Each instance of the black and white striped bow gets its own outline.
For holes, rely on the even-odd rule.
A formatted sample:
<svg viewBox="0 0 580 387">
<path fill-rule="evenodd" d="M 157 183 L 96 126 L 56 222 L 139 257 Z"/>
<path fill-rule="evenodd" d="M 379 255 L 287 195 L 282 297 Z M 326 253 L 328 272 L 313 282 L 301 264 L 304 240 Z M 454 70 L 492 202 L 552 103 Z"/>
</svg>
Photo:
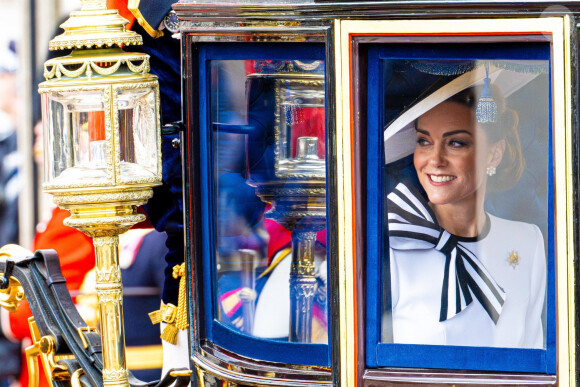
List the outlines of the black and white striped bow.
<svg viewBox="0 0 580 387">
<path fill-rule="evenodd" d="M 505 298 L 505 292 L 493 279 L 490 274 L 476 256 L 458 241 L 456 237 L 440 227 L 432 210 L 424 198 L 413 185 L 407 182 L 402 182 L 397 185 L 394 191 L 387 196 L 389 237 L 390 247 L 396 250 L 425 249 L 434 248 L 446 256 L 441 298 L 440 321 L 444 321 L 453 317 L 467 307 L 473 300 L 473 295 L 479 301 L 493 321 L 497 324 Z"/>
</svg>

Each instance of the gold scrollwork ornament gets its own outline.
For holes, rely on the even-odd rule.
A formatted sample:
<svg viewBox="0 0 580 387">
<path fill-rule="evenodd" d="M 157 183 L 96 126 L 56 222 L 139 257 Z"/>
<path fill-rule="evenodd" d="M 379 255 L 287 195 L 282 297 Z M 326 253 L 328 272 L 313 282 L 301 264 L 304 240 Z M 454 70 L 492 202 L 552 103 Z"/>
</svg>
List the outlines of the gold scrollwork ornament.
<svg viewBox="0 0 580 387">
<path fill-rule="evenodd" d="M 8 286 L 4 289 L 0 289 L 0 306 L 11 312 L 16 311 L 18 305 L 25 297 L 24 291 L 19 281 L 15 278 L 11 276 L 8 281 Z M 0 250 L 0 260 L 4 260 L 8 258 L 27 256 L 31 256 L 34 254 L 28 250 L 21 247 L 21 246 L 9 244 L 4 246 Z M 0 272 L 0 278 L 4 278 L 4 274 Z"/>
<path fill-rule="evenodd" d="M 5 289 L 0 289 L 0 306 L 6 309 L 11 312 L 15 312 L 17 309 L 20 301 L 22 301 L 25 297 L 23 289 L 19 281 L 14 278 L 15 277 L 10 277 L 8 287 Z"/>
</svg>

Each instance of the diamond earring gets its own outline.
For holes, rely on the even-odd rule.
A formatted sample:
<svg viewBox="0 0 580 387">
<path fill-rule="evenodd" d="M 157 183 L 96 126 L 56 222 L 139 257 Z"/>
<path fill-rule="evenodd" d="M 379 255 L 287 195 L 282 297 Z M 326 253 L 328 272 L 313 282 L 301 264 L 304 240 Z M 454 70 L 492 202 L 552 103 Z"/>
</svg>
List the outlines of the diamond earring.
<svg viewBox="0 0 580 387">
<path fill-rule="evenodd" d="M 492 176 L 495 175 L 496 171 L 496 167 L 492 166 L 488 166 L 490 167 L 487 167 L 486 172 L 488 176 Z"/>
</svg>

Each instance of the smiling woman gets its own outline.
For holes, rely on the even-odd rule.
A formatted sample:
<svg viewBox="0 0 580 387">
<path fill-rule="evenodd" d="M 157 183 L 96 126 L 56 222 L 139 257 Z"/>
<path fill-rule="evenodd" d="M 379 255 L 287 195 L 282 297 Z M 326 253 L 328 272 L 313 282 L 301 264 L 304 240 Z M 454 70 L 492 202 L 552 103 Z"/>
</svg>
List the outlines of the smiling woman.
<svg viewBox="0 0 580 387">
<path fill-rule="evenodd" d="M 517 182 L 523 171 L 523 161 L 517 126 L 517 114 L 506 107 L 501 90 L 492 83 L 487 64 L 485 71 L 469 71 L 436 91 L 421 99 L 385 129 L 385 153 L 387 161 L 391 155 L 389 145 L 396 137 L 414 135 L 416 143 L 413 151 L 412 164 L 419 184 L 410 183 L 414 178 L 403 178 L 387 196 L 390 291 L 390 307 L 385 313 L 390 322 L 386 336 L 396 343 L 521 348 L 544 348 L 543 312 L 546 292 L 546 260 L 543 235 L 537 225 L 502 218 L 486 210 L 486 191 L 505 190 Z M 524 76 L 516 89 L 521 88 L 533 78 Z M 518 78 L 517 74 L 508 74 L 512 78 Z"/>
<path fill-rule="evenodd" d="M 484 202 L 488 173 L 491 178 L 501 163 L 503 167 L 498 174 L 502 180 L 507 180 L 513 185 L 520 177 L 522 170 L 521 150 L 515 125 L 517 121 L 515 113 L 500 106 L 499 118 L 492 122 L 481 123 L 476 121 L 477 95 L 481 94 L 480 90 L 469 88 L 457 94 L 420 116 L 416 121 L 417 144 L 414 154 L 414 163 L 421 185 L 425 190 L 441 226 L 453 234 L 464 236 L 477 236 L 484 225 Z M 515 156 L 509 157 L 502 163 L 506 146 Z M 494 102 L 503 100 L 498 90 L 494 95 Z M 509 173 L 509 178 L 502 177 Z"/>
</svg>

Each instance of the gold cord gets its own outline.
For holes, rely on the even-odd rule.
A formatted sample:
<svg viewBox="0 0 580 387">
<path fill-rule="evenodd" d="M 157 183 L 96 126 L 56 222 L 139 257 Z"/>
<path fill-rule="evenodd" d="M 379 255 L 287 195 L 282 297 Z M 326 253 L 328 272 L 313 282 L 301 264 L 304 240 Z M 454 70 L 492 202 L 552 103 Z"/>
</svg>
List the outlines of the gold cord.
<svg viewBox="0 0 580 387">
<path fill-rule="evenodd" d="M 183 330 L 188 327 L 187 316 L 186 294 L 185 271 L 185 263 L 181 263 L 183 264 L 174 266 L 173 271 L 173 276 L 176 280 L 180 276 L 179 288 L 178 303 L 176 321 L 176 326 L 178 330 Z"/>
<path fill-rule="evenodd" d="M 163 321 L 167 324 L 161 335 L 161 339 L 166 341 L 172 344 L 176 344 L 178 331 L 188 329 L 187 314 L 185 272 L 185 262 L 184 264 L 173 266 L 173 278 L 180 278 L 179 284 L 178 305 L 168 304 L 161 303 L 160 309 L 153 312 L 149 313 L 149 317 L 154 325 Z"/>
</svg>

